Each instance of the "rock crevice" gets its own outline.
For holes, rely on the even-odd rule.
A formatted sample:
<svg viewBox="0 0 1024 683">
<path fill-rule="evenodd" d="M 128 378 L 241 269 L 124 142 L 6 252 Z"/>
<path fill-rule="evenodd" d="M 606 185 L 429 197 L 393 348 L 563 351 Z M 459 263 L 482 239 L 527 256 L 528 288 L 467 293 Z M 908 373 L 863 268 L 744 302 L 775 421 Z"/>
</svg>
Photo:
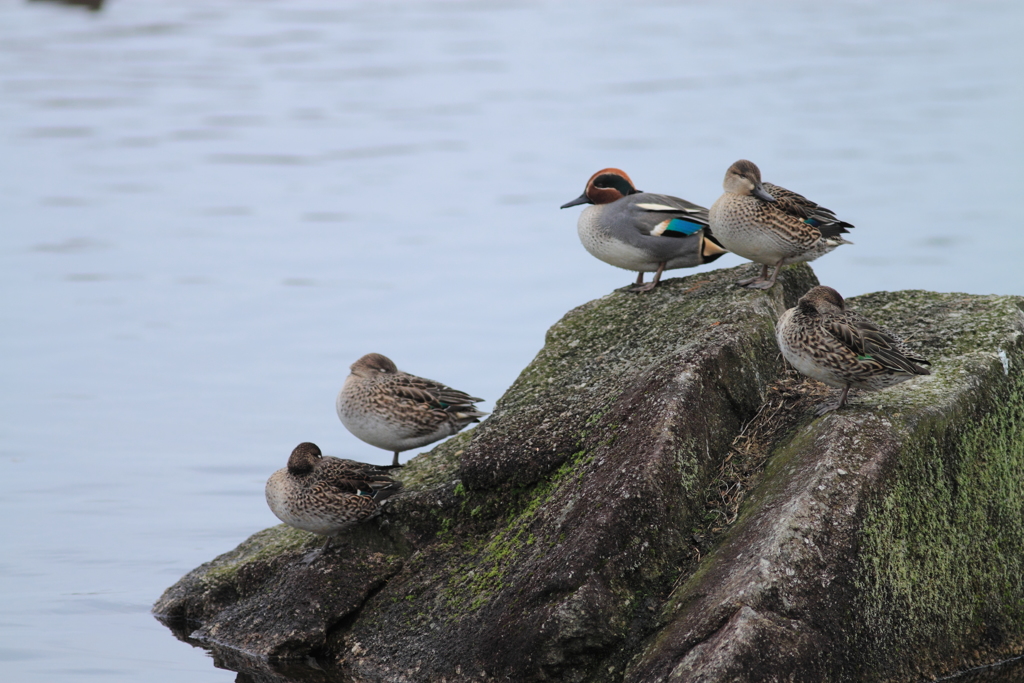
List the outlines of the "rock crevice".
<svg viewBox="0 0 1024 683">
<path fill-rule="evenodd" d="M 359 681 L 561 680 L 565 681 L 908 680 L 1024 652 L 1024 492 L 1019 474 L 1024 466 L 1024 319 L 1021 299 L 921 292 L 880 293 L 850 299 L 850 307 L 908 336 L 910 344 L 933 362 L 933 374 L 876 394 L 853 393 L 847 409 L 815 419 L 812 407 L 830 399 L 820 385 L 787 374 L 774 339 L 774 320 L 817 282 L 807 265 L 784 268 L 777 286 L 766 293 L 737 289 L 732 283 L 756 265 L 669 280 L 643 296 L 620 291 L 572 310 L 548 332 L 545 346 L 480 426 L 411 461 L 400 475 L 408 492 L 391 500 L 382 515 L 317 553 L 323 539 L 282 526 L 260 532 L 236 549 L 189 573 L 159 599 L 153 610 L 186 637 L 274 660 L 316 655 L 326 669 Z"/>
</svg>

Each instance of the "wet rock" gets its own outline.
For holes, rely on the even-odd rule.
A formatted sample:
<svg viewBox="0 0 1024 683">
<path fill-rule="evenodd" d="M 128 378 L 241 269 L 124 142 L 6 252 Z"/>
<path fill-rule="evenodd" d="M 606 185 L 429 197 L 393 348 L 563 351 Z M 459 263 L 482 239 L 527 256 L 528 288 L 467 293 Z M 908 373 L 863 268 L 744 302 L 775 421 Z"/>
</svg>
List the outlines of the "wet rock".
<svg viewBox="0 0 1024 683">
<path fill-rule="evenodd" d="M 952 671 L 977 649 L 991 661 L 1020 650 L 1024 628 L 1024 491 L 1020 474 L 1024 465 L 1024 316 L 1019 298 L 903 292 L 853 298 L 851 307 L 907 335 L 912 346 L 933 361 L 933 374 L 876 394 L 853 393 L 849 408 L 815 419 L 812 408 L 830 398 L 822 386 L 787 375 L 774 340 L 774 320 L 817 280 L 807 266 L 788 267 L 769 293 L 741 290 L 731 283 L 754 270 L 749 266 L 670 280 L 646 295 L 618 291 L 571 311 L 549 331 L 544 348 L 497 404 L 492 418 L 412 461 L 400 474 L 408 492 L 389 501 L 383 514 L 315 555 L 323 539 L 281 526 L 261 532 L 238 548 L 191 572 L 157 601 L 154 611 L 191 638 L 269 658 L 317 658 L 356 680 L 553 680 L 576 681 L 896 679 Z"/>
<path fill-rule="evenodd" d="M 235 549 L 192 571 L 164 593 L 153 610 L 180 635 L 203 644 L 227 646 L 254 656 L 279 659 L 305 657 L 325 643 L 328 629 L 357 612 L 366 600 L 402 568 L 402 551 L 367 524 L 355 529 L 353 533 L 325 548 L 323 538 L 281 525 L 257 533 Z"/>
</svg>

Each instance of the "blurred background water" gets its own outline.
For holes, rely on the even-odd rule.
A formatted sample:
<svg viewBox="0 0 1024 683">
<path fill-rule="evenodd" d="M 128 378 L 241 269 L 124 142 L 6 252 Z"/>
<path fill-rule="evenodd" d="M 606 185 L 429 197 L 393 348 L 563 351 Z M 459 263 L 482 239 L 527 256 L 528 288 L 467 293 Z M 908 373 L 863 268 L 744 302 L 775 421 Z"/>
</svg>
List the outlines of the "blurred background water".
<svg viewBox="0 0 1024 683">
<path fill-rule="evenodd" d="M 122 680 L 225 681 L 234 677 L 167 633 L 148 613 L 153 600 L 182 574 L 276 521 L 263 502 L 263 484 L 298 442 L 309 439 L 335 455 L 385 464 L 392 457 L 349 436 L 334 415 L 334 398 L 353 360 L 370 351 L 385 353 L 404 369 L 486 398 L 488 410 L 541 346 L 545 330 L 569 309 L 631 282 L 634 276 L 590 258 L 576 237 L 577 209 L 558 211 L 599 167 L 623 167 L 643 190 L 674 194 L 710 207 L 727 167 L 739 157 L 758 162 L 766 180 L 803 193 L 857 226 L 847 246 L 813 264 L 821 280 L 849 296 L 881 289 L 911 288 L 1024 295 L 1021 218 L 1015 216 L 1021 184 L 1024 4 L 1012 1 L 858 2 L 360 2 L 297 0 L 108 3 L 98 12 L 46 3 L 0 0 L 0 203 L 2 207 L 0 472 L 0 670 L 4 681 Z M 742 263 L 730 254 L 713 267 Z"/>
</svg>

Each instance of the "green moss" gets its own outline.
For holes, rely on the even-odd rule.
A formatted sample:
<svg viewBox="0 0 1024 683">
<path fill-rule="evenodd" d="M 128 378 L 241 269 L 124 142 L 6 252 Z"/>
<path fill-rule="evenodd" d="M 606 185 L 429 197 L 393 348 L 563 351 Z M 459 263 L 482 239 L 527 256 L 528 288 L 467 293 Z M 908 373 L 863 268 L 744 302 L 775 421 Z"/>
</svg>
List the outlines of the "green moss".
<svg viewBox="0 0 1024 683">
<path fill-rule="evenodd" d="M 248 565 L 256 565 L 273 561 L 283 555 L 301 551 L 323 544 L 325 538 L 285 525 L 281 524 L 256 533 L 232 551 L 217 558 L 203 575 L 203 581 L 210 585 L 218 585 L 233 582 L 238 572 Z"/>
<path fill-rule="evenodd" d="M 614 377 L 620 369 L 643 367 L 654 364 L 686 342 L 695 339 L 693 331 L 707 330 L 725 322 L 749 324 L 750 300 L 764 300 L 769 307 L 773 296 L 781 301 L 783 287 L 770 293 L 737 291 L 733 285 L 736 275 L 734 271 L 719 271 L 663 281 L 657 289 L 640 297 L 623 289 L 573 309 L 547 331 L 544 347 L 497 404 L 496 411 L 509 411 L 545 403 L 546 397 L 556 394 L 565 395 L 566 389 L 594 387 L 586 381 L 598 377 Z M 804 291 L 818 282 L 806 263 L 787 267 L 786 282 L 801 283 L 794 285 Z M 726 291 L 733 300 L 726 303 Z"/>
<path fill-rule="evenodd" d="M 457 619 L 467 611 L 472 612 L 486 604 L 492 596 L 508 584 L 506 573 L 514 564 L 521 562 L 524 554 L 537 544 L 537 538 L 531 528 L 538 512 L 565 482 L 582 477 L 586 465 L 593 458 L 584 451 L 578 451 L 569 457 L 566 462 L 547 478 L 534 486 L 512 491 L 504 496 L 506 508 L 513 511 L 501 520 L 496 531 L 486 540 L 470 540 L 463 544 L 464 557 L 449 577 L 445 592 L 450 619 Z M 483 504 L 470 511 L 470 517 L 478 516 L 487 505 Z"/>
<path fill-rule="evenodd" d="M 445 517 L 441 519 L 440 526 L 437 536 L 438 541 L 443 542 L 449 542 L 453 540 L 452 528 L 454 521 L 451 517 Z"/>
<path fill-rule="evenodd" d="M 349 643 L 345 623 L 333 633 L 335 652 L 348 653 L 353 642 L 371 652 L 392 652 L 390 666 L 419 667 L 428 649 L 449 661 L 471 661 L 474 647 L 445 642 L 450 632 L 476 636 L 500 622 L 502 629 L 530 629 L 540 616 L 548 620 L 550 640 L 528 654 L 537 661 L 556 662 L 543 676 L 565 680 L 621 680 L 621 670 L 648 637 L 660 642 L 658 607 L 677 577 L 688 589 L 671 595 L 663 624 L 689 607 L 717 561 L 691 561 L 688 528 L 704 537 L 713 520 L 701 498 L 732 437 L 778 372 L 772 319 L 814 280 L 806 264 L 786 269 L 787 291 L 746 292 L 732 285 L 738 274 L 725 271 L 671 281 L 644 296 L 617 292 L 572 311 L 548 333 L 547 344 L 498 404 L 497 417 L 413 459 L 397 474 L 412 496 L 394 498 L 383 525 L 366 525 L 366 538 L 354 539 L 346 576 L 378 575 L 384 585 L 361 609 Z M 988 377 L 1004 338 L 1016 299 L 906 292 L 857 297 L 851 307 L 910 337 L 912 346 L 934 362 L 934 375 L 876 394 L 856 393 L 841 419 L 856 430 L 858 411 L 882 412 L 886 429 L 921 434 L 916 446 L 883 463 L 885 491 L 844 519 L 852 524 L 835 532 L 836 546 L 861 532 L 858 558 L 844 559 L 843 569 L 860 560 L 855 599 L 862 603 L 836 628 L 851 628 L 850 650 L 874 650 L 897 662 L 896 653 L 944 642 L 978 642 L 978 632 L 1024 634 L 1023 544 L 1024 391 L 1019 385 L 988 417 L 963 430 L 976 406 L 949 406 L 952 393 L 964 404 L 989 391 L 963 391 Z M 256 560 L 291 562 L 323 539 L 279 526 L 258 535 L 208 569 L 207 581 L 253 587 Z M 764 449 L 765 477 L 728 524 L 749 522 L 755 507 L 780 494 L 799 457 L 821 433 L 811 416 Z M 677 408 L 673 392 L 690 365 L 679 361 L 724 344 L 729 351 L 706 370 L 719 376 Z M 598 548 L 586 565 L 612 597 L 586 592 L 558 573 L 564 564 L 546 559 Z M 584 476 L 593 491 L 613 491 L 620 465 L 629 469 L 631 487 L 652 484 L 655 495 L 626 504 L 614 495 L 580 496 Z M 849 575 L 844 570 L 828 588 L 842 610 L 849 607 Z M 709 416 L 706 430 L 683 430 L 686 414 Z M 579 520 L 613 519 L 603 528 L 576 535 Z M 369 553 L 383 552 L 387 570 L 367 570 Z M 420 674 L 440 676 L 446 666 L 428 663 Z M 464 630 L 434 629 L 445 618 Z M 1017 347 L 1003 364 L 1024 361 Z M 807 609 L 811 622 L 819 617 L 814 604 Z M 658 452 L 641 463 L 632 455 Z M 387 648 L 405 641 L 402 655 Z"/>
<path fill-rule="evenodd" d="M 999 653 L 1001 644 L 1024 638 L 1024 454 L 1024 377 L 1019 370 L 1024 359 L 1013 326 L 1021 314 L 1021 298 L 906 291 L 865 295 L 851 300 L 851 307 L 907 337 L 911 346 L 932 362 L 931 375 L 858 400 L 888 410 L 895 426 L 903 425 L 903 415 L 926 413 L 926 417 L 908 428 L 912 430 L 884 494 L 867 506 L 859 540 L 861 545 L 855 583 L 855 611 L 864 615 L 848 636 L 871 661 L 908 666 L 910 661 L 948 667 L 950 654 L 961 658 L 966 650 Z M 970 403 L 950 405 L 949 396 L 968 396 Z M 979 377 L 991 383 L 979 392 Z M 1000 375 L 1011 380 L 1000 385 Z"/>
<path fill-rule="evenodd" d="M 475 427 L 459 433 L 428 452 L 419 455 L 411 459 L 394 476 L 403 483 L 404 491 L 417 491 L 424 490 L 448 483 L 456 478 L 460 456 L 474 436 Z M 456 495 L 460 495 L 460 491 L 464 491 L 460 483 L 456 489 Z"/>
<path fill-rule="evenodd" d="M 920 441 L 900 458 L 896 481 L 867 513 L 861 536 L 862 553 L 856 588 L 868 628 L 858 636 L 874 644 L 879 654 L 897 661 L 901 652 L 943 652 L 979 643 L 997 646 L 1004 639 L 1024 635 L 1024 467 L 1024 380 L 1018 380 L 1003 399 L 961 432 L 942 439 L 946 426 L 930 420 L 917 428 Z"/>
</svg>

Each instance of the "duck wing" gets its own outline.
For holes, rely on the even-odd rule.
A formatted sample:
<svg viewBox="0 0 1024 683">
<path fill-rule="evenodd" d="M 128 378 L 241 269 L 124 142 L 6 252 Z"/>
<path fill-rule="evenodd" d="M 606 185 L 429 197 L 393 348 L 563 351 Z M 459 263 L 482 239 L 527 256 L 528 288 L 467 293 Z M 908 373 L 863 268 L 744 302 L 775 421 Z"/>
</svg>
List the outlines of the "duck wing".
<svg viewBox="0 0 1024 683">
<path fill-rule="evenodd" d="M 676 197 L 650 193 L 631 196 L 631 208 L 635 211 L 634 224 L 641 233 L 646 235 L 672 237 L 687 237 L 709 226 L 708 209 Z"/>
<path fill-rule="evenodd" d="M 763 183 L 764 188 L 776 199 L 776 207 L 785 214 L 798 218 L 806 224 L 818 229 L 822 237 L 835 237 L 843 233 L 849 233 L 848 228 L 854 228 L 852 224 L 838 219 L 833 211 L 821 206 L 801 195 L 785 188 L 768 183 Z"/>
<path fill-rule="evenodd" d="M 394 480 L 388 472 L 395 466 L 380 466 L 327 456 L 321 460 L 315 472 L 315 484 L 338 493 L 376 496 L 379 491 L 386 490 L 396 491 L 402 487 L 401 482 Z"/>
<path fill-rule="evenodd" d="M 470 396 L 464 392 L 453 389 L 439 382 L 402 373 L 397 377 L 391 387 L 392 391 L 400 397 L 441 410 L 473 408 L 473 403 L 482 401 L 483 399 Z"/>
<path fill-rule="evenodd" d="M 859 360 L 876 362 L 884 369 L 919 375 L 928 375 L 929 371 L 917 364 L 929 365 L 927 360 L 911 357 L 909 349 L 904 342 L 887 330 L 881 328 L 869 320 L 853 312 L 846 311 L 841 314 L 827 316 L 823 321 L 823 326 L 832 336 L 857 355 Z"/>
</svg>

